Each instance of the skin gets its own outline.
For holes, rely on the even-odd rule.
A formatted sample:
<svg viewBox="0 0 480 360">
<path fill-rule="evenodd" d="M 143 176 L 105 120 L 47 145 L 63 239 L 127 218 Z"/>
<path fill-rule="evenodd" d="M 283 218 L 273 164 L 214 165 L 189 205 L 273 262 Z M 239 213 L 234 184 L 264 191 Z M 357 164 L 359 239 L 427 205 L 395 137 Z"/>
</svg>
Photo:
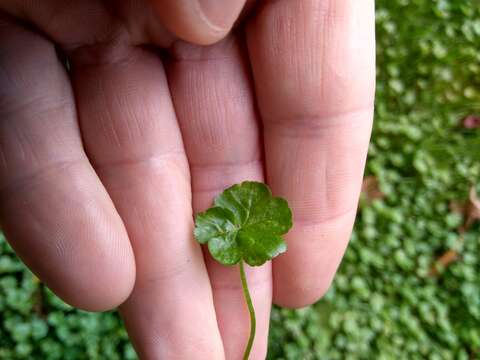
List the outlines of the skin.
<svg viewBox="0 0 480 360">
<path fill-rule="evenodd" d="M 236 268 L 224 268 L 204 253 L 192 237 L 193 214 L 210 206 L 213 197 L 229 185 L 248 179 L 266 181 L 276 195 L 288 198 L 294 213 L 294 227 L 287 237 L 289 251 L 264 267 L 246 270 L 259 325 L 251 359 L 265 358 L 271 301 L 285 307 L 301 307 L 317 301 L 328 289 L 346 248 L 355 216 L 372 123 L 375 65 L 373 0 L 310 0 L 242 1 L 151 0 L 147 1 L 1 0 L 0 9 L 0 223 L 11 244 L 26 264 L 65 301 L 85 310 L 102 311 L 118 306 L 141 359 L 240 359 L 248 337 L 249 321 Z M 70 72 L 66 71 L 56 53 L 68 57 Z"/>
</svg>

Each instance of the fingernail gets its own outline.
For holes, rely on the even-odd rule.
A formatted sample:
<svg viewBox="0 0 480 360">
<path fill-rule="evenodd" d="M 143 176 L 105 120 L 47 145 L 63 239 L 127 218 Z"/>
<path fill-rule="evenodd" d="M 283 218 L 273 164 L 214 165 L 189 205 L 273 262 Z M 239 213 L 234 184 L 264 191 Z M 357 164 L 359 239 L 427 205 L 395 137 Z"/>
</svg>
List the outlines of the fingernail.
<svg viewBox="0 0 480 360">
<path fill-rule="evenodd" d="M 230 28 L 236 20 L 240 13 L 244 5 L 245 0 L 199 0 L 200 8 L 207 21 L 214 27 L 219 28 L 224 30 Z"/>
</svg>

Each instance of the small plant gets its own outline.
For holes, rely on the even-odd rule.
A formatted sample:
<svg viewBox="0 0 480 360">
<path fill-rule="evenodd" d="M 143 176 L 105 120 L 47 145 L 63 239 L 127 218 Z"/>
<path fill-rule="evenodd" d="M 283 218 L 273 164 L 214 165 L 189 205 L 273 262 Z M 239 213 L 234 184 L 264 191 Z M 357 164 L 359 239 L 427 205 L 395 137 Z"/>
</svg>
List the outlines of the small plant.
<svg viewBox="0 0 480 360">
<path fill-rule="evenodd" d="M 241 282 L 243 291 L 250 315 L 251 330 L 243 358 L 245 360 L 249 358 L 255 335 L 256 327 L 255 313 L 247 283 L 244 268 L 244 263 L 253 266 L 260 266 L 282 253 L 286 251 L 287 247 L 282 235 L 286 234 L 292 226 L 292 213 L 286 200 L 273 196 L 270 190 L 264 183 L 246 181 L 242 183 L 234 185 L 227 189 L 215 199 L 213 207 L 197 215 L 194 233 L 198 242 L 202 244 L 208 244 L 209 251 L 213 258 L 222 264 L 230 266 L 239 264 Z"/>
</svg>

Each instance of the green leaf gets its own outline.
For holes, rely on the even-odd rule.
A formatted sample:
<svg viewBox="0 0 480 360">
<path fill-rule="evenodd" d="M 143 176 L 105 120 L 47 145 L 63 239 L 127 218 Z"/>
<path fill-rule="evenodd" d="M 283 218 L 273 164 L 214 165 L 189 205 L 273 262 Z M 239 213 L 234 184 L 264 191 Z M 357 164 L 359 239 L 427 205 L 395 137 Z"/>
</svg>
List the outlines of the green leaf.
<svg viewBox="0 0 480 360">
<path fill-rule="evenodd" d="M 197 215 L 194 233 L 198 242 L 202 244 L 208 244 L 209 251 L 216 260 L 225 265 L 233 265 L 243 260 L 251 266 L 258 266 L 286 251 L 286 244 L 282 237 L 292 226 L 292 213 L 286 200 L 272 196 L 270 189 L 263 183 L 247 181 L 227 189 L 215 199 L 213 207 L 204 212 Z"/>
</svg>

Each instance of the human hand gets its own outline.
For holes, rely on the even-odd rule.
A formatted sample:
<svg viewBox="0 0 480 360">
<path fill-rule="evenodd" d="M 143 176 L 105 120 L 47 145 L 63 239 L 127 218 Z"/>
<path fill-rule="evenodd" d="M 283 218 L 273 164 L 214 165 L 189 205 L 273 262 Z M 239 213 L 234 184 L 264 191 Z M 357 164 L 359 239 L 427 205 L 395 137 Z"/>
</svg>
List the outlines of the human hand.
<svg viewBox="0 0 480 360">
<path fill-rule="evenodd" d="M 268 182 L 275 195 L 287 198 L 294 212 L 295 226 L 287 236 L 289 251 L 270 264 L 247 270 L 258 319 L 257 335 L 252 359 L 265 358 L 271 302 L 294 308 L 315 302 L 328 289 L 348 241 L 354 220 L 371 128 L 374 87 L 374 1 L 330 0 L 266 1 L 260 4 L 245 0 L 205 1 L 212 17 L 208 20 L 194 0 L 111 1 L 4 0 L 0 1 L 0 109 L 0 221 L 7 238 L 24 262 L 66 302 L 86 310 L 102 311 L 118 306 L 140 357 L 147 359 L 240 359 L 249 333 L 249 321 L 236 268 L 224 268 L 205 256 L 192 237 L 192 213 L 208 208 L 214 196 L 229 185 L 247 179 Z M 55 53 L 55 44 L 67 56 L 69 65 L 68 74 Z M 197 45 L 214 43 L 227 36 L 215 45 L 202 48 Z M 241 21 L 230 31 L 241 11 Z"/>
</svg>

